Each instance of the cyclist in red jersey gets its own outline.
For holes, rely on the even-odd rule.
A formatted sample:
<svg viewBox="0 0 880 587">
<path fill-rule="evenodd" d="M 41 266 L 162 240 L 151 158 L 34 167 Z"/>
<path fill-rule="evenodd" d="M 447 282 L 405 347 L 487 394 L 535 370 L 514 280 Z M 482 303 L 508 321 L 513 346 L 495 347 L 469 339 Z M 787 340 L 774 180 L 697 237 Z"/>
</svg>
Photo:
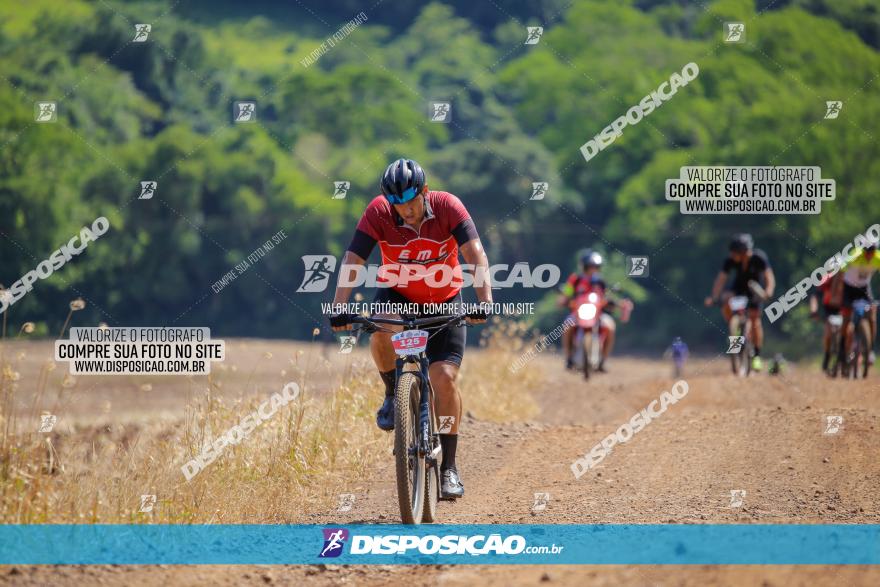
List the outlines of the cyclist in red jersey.
<svg viewBox="0 0 880 587">
<path fill-rule="evenodd" d="M 380 287 L 374 301 L 406 304 L 461 303 L 461 268 L 458 261 L 459 253 L 475 272 L 474 286 L 479 302 L 492 303 L 491 283 L 488 277 L 488 261 L 472 219 L 461 201 L 451 193 L 428 190 L 425 173 L 415 160 L 399 159 L 388 166 L 381 180 L 382 193 L 369 203 L 360 220 L 341 264 L 340 275 L 347 271 L 346 266 L 363 265 L 378 242 L 385 274 L 380 272 L 379 281 L 392 282 L 391 287 Z M 462 413 L 460 396 L 456 380 L 465 349 L 466 333 L 465 328 L 449 328 L 430 338 L 426 352 L 430 364 L 429 375 L 436 394 L 435 410 L 438 415 L 454 417 L 450 431 L 440 434 L 443 458 L 441 465 L 441 497 L 448 499 L 461 497 L 464 491 L 455 462 L 458 430 Z M 395 355 L 388 332 L 376 332 L 371 335 L 371 354 L 386 388 L 384 403 L 377 413 L 377 425 L 388 432 L 394 428 L 394 399 Z M 337 331 L 351 329 L 350 314 L 330 315 L 331 326 Z M 345 304 L 350 298 L 352 288 L 337 284 L 334 304 Z M 468 323 L 483 323 L 486 315 L 467 318 Z M 398 314 L 382 313 L 375 316 L 398 319 Z M 420 311 L 419 316 L 430 316 L 430 312 Z"/>
<path fill-rule="evenodd" d="M 832 276 L 825 277 L 810 296 L 809 301 L 810 314 L 811 318 L 824 321 L 823 347 L 824 352 L 823 357 L 822 369 L 827 371 L 830 358 L 831 334 L 831 326 L 827 320 L 828 316 L 840 314 L 842 293 L 842 273 L 838 273 Z M 820 298 L 825 318 L 820 317 L 819 312 Z"/>
</svg>

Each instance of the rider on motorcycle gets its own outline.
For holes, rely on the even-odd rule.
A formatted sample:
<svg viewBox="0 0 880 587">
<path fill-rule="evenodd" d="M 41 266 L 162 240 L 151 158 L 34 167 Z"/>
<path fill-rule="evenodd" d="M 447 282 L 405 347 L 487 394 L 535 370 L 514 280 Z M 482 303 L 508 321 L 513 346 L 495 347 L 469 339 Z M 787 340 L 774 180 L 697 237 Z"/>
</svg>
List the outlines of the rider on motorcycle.
<svg viewBox="0 0 880 587">
<path fill-rule="evenodd" d="M 762 250 L 754 248 L 753 240 L 750 234 L 743 233 L 734 235 L 729 245 L 729 256 L 725 259 L 713 285 L 711 295 L 705 299 L 705 306 L 710 306 L 717 302 L 722 302 L 721 309 L 726 323 L 730 323 L 732 311 L 726 302 L 731 296 L 746 296 L 748 300 L 747 310 L 755 353 L 751 365 L 754 371 L 763 370 L 763 363 L 760 357 L 761 348 L 763 344 L 763 332 L 761 319 L 763 303 L 772 297 L 775 286 L 775 277 L 766 254 Z M 728 288 L 724 288 L 731 271 L 735 272 L 733 282 Z"/>
<path fill-rule="evenodd" d="M 844 319 L 843 329 L 846 339 L 845 349 L 851 350 L 852 335 L 850 324 L 850 319 L 854 302 L 858 300 L 873 302 L 873 297 L 870 285 L 871 278 L 880 267 L 880 256 L 876 253 L 876 243 L 854 252 L 855 258 L 845 265 L 843 275 L 842 315 Z M 872 365 L 875 361 L 875 354 L 873 348 L 876 332 L 876 307 L 872 305 L 868 314 L 871 333 L 870 341 L 871 349 L 868 362 Z"/>
<path fill-rule="evenodd" d="M 570 307 L 573 301 L 580 296 L 594 292 L 606 296 L 606 284 L 599 272 L 603 263 L 602 256 L 589 248 L 580 255 L 581 274 L 572 273 L 561 288 L 561 292 L 558 301 L 559 307 Z M 614 344 L 615 322 L 610 314 L 604 311 L 600 317 L 602 326 L 607 329 L 608 334 L 602 349 L 602 358 L 597 370 L 601 372 L 605 372 L 604 364 Z M 566 359 L 565 365 L 567 369 L 574 369 L 574 340 L 576 328 L 569 328 L 564 331 L 563 338 L 563 348 Z M 609 299 L 606 311 L 614 307 L 614 302 Z"/>
<path fill-rule="evenodd" d="M 837 273 L 832 276 L 826 276 L 811 294 L 809 298 L 810 317 L 817 320 L 821 318 L 818 311 L 820 300 L 823 310 L 824 320 L 823 349 L 824 353 L 822 367 L 823 371 L 827 370 L 829 365 L 832 330 L 827 318 L 832 315 L 840 314 L 842 287 L 841 274 Z"/>
<path fill-rule="evenodd" d="M 488 261 L 472 218 L 460 200 L 449 192 L 428 190 L 425 172 L 414 160 L 398 159 L 386 168 L 380 183 L 382 193 L 369 203 L 360 220 L 341 264 L 340 275 L 350 266 L 364 264 L 378 242 L 384 267 L 391 275 L 402 275 L 415 266 L 422 270 L 420 278 L 410 278 L 408 282 L 378 289 L 374 302 L 408 304 L 461 303 L 461 279 L 443 283 L 443 271 L 426 275 L 425 270 L 449 268 L 445 274 L 460 274 L 459 251 L 467 263 L 475 267 L 474 287 L 479 301 L 492 304 L 492 291 L 488 273 Z M 462 412 L 460 396 L 456 381 L 465 349 L 466 333 L 464 328 L 449 328 L 431 335 L 426 352 L 430 364 L 429 375 L 435 394 L 435 410 L 438 415 L 454 417 L 449 433 L 439 435 L 442 448 L 441 479 L 441 498 L 451 499 L 463 496 L 464 491 L 455 463 L 458 430 Z M 385 386 L 385 400 L 376 417 L 378 427 L 387 431 L 394 429 L 395 355 L 391 342 L 391 333 L 378 331 L 371 335 L 371 354 Z M 351 329 L 351 314 L 333 314 L 329 318 L 334 331 Z M 334 304 L 345 304 L 349 299 L 353 288 L 337 284 Z M 467 323 L 481 323 L 487 320 L 485 312 L 467 318 Z M 399 314 L 383 313 L 373 316 L 399 320 Z M 418 312 L 420 317 L 431 316 L 426 312 Z"/>
</svg>

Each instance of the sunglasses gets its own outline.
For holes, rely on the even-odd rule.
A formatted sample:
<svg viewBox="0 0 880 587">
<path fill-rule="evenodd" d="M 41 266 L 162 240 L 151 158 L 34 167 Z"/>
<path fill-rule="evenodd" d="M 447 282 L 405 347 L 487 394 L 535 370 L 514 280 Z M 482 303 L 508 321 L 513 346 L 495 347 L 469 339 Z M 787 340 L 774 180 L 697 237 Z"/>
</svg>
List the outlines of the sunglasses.
<svg viewBox="0 0 880 587">
<path fill-rule="evenodd" d="M 403 204 L 415 198 L 418 193 L 415 187 L 411 187 L 403 192 L 401 195 L 391 194 L 385 194 L 386 199 L 392 204 Z"/>
</svg>

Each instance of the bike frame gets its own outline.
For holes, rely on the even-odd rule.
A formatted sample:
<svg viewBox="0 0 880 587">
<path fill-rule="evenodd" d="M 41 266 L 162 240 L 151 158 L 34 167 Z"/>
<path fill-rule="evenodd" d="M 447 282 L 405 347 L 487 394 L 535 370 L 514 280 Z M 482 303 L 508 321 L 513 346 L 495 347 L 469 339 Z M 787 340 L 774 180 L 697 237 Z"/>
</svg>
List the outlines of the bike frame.
<svg viewBox="0 0 880 587">
<path fill-rule="evenodd" d="M 436 427 L 433 402 L 434 392 L 429 373 L 429 364 L 426 351 L 413 355 L 397 356 L 395 362 L 395 390 L 407 364 L 411 363 L 419 368 L 414 371 L 407 371 L 416 375 L 420 381 L 418 457 L 424 457 L 430 466 L 435 466 L 440 452 L 439 437 Z M 448 327 L 460 327 L 464 325 L 464 315 L 443 315 L 434 317 L 393 319 L 356 317 L 351 322 L 366 325 L 365 331 L 381 331 L 394 332 L 389 329 L 381 328 L 379 324 L 402 326 L 404 331 L 427 327 L 435 326 L 436 330 L 431 336 Z"/>
</svg>

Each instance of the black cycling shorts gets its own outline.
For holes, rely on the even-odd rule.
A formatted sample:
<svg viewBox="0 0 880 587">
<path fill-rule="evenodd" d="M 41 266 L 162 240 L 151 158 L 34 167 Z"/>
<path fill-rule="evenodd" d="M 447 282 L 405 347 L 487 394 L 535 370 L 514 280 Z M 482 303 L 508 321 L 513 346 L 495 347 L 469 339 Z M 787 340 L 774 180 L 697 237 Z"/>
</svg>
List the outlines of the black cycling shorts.
<svg viewBox="0 0 880 587">
<path fill-rule="evenodd" d="M 459 366 L 461 365 L 466 344 L 466 327 L 451 326 L 439 331 L 433 328 L 425 328 L 429 333 L 429 339 L 426 350 L 426 355 L 430 364 L 439 361 L 446 361 Z M 379 288 L 374 299 L 374 303 L 391 303 L 410 304 L 414 303 L 392 288 Z M 462 303 L 461 293 L 460 292 L 442 303 Z M 439 314 L 421 313 L 413 315 L 406 315 L 403 317 L 428 317 Z"/>
<path fill-rule="evenodd" d="M 826 318 L 831 315 L 835 315 L 840 314 L 840 307 L 834 306 L 827 304 L 823 304 L 824 315 Z"/>
<path fill-rule="evenodd" d="M 852 308 L 853 302 L 857 300 L 862 300 L 873 301 L 873 296 L 868 286 L 862 287 L 854 287 L 844 282 L 842 306 L 846 308 Z"/>
</svg>

